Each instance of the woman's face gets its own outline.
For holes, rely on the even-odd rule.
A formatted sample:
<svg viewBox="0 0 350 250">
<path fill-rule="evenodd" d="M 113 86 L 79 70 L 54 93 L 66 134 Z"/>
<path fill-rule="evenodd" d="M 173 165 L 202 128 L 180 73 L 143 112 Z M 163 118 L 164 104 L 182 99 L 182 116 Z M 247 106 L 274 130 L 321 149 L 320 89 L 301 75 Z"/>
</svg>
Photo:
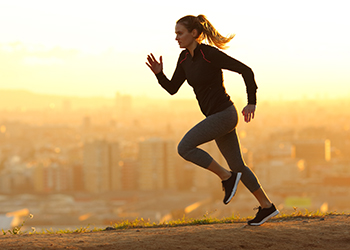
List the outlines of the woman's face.
<svg viewBox="0 0 350 250">
<path fill-rule="evenodd" d="M 195 29 L 191 32 L 188 31 L 185 26 L 180 23 L 177 23 L 175 28 L 176 38 L 181 49 L 182 48 L 189 48 L 196 40 L 197 30 L 195 30 Z"/>
</svg>

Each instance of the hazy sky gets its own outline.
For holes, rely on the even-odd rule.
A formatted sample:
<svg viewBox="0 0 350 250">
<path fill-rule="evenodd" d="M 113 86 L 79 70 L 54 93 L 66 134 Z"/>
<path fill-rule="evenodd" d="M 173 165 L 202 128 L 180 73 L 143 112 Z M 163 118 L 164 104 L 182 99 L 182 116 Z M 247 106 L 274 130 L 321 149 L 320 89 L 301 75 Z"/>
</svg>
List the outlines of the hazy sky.
<svg viewBox="0 0 350 250">
<path fill-rule="evenodd" d="M 112 97 L 117 92 L 163 98 L 169 96 L 158 84 L 155 77 L 145 64 L 147 54 L 153 52 L 156 56 L 163 55 L 164 61 L 164 71 L 170 79 L 173 72 L 180 50 L 175 40 L 174 28 L 176 20 L 187 14 L 205 14 L 215 27 L 224 35 L 232 33 L 237 34 L 226 53 L 250 66 L 255 73 L 259 89 L 258 99 L 280 98 L 297 99 L 301 97 L 350 97 L 350 77 L 348 72 L 350 64 L 350 17 L 348 13 L 348 1 L 298 0 L 292 1 L 270 0 L 189 1 L 140 0 L 114 1 L 98 0 L 94 1 L 70 0 L 0 0 L 0 89 L 23 89 L 35 92 L 61 95 L 90 96 L 94 95 Z M 225 85 L 232 98 L 246 98 L 244 83 L 240 75 L 225 70 Z M 194 97 L 191 88 L 185 83 L 177 94 L 178 98 Z"/>
</svg>

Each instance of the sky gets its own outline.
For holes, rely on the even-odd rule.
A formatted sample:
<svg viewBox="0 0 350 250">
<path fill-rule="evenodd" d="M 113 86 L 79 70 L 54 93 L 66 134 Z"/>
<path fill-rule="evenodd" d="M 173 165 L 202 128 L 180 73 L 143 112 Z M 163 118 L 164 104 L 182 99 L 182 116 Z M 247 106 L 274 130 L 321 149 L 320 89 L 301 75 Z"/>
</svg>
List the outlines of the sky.
<svg viewBox="0 0 350 250">
<path fill-rule="evenodd" d="M 145 63 L 147 55 L 152 52 L 157 58 L 162 54 L 164 63 L 164 73 L 170 78 L 175 68 L 181 50 L 175 40 L 175 22 L 184 15 L 193 15 L 204 14 L 222 35 L 236 34 L 225 53 L 253 68 L 258 86 L 258 100 L 314 98 L 342 98 L 350 97 L 350 77 L 348 73 L 350 54 L 350 16 L 347 12 L 348 6 L 347 1 L 300 0 L 290 1 L 271 0 L 219 1 L 173 1 L 155 0 L 151 1 L 133 0 L 124 1 L 90 0 L 10 0 L 0 0 L 0 89 L 19 89 L 40 93 L 73 96 L 96 96 L 113 97 L 117 93 L 162 98 L 170 98 L 169 94 L 158 85 L 155 77 Z M 233 99 L 246 99 L 246 94 L 242 77 L 234 72 L 224 71 L 225 87 Z M 193 90 L 185 83 L 174 98 L 194 98 Z"/>
</svg>

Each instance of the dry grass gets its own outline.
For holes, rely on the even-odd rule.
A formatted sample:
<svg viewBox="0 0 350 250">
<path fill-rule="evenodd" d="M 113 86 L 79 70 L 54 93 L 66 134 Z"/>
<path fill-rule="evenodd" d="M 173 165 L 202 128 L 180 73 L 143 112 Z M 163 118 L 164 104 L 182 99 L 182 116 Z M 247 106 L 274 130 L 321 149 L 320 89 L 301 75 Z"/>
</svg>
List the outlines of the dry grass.
<svg viewBox="0 0 350 250">
<path fill-rule="evenodd" d="M 241 218 L 238 216 L 233 215 L 222 219 L 213 218 L 206 214 L 200 219 L 195 219 L 183 217 L 182 219 L 170 221 L 162 223 L 152 223 L 148 220 L 135 218 L 137 219 L 132 221 L 126 220 L 115 224 L 111 226 L 104 229 L 98 228 L 94 228 L 90 229 L 90 225 L 83 227 L 78 228 L 74 230 L 61 230 L 55 231 L 51 229 L 45 229 L 41 232 L 37 232 L 33 227 L 31 232 L 22 232 L 21 229 L 24 225 L 27 219 L 31 219 L 34 215 L 31 215 L 19 226 L 7 231 L 2 230 L 3 235 L 10 234 L 58 234 L 81 233 L 114 230 L 132 229 L 139 228 L 161 228 L 172 227 L 187 226 L 196 225 L 213 224 L 236 223 L 247 223 L 245 222 L 253 217 Z M 332 212 L 324 213 L 318 212 L 320 211 L 312 212 L 306 210 L 303 212 L 294 207 L 294 211 L 290 214 L 281 213 L 277 216 L 269 220 L 272 222 L 275 221 L 279 222 L 283 221 L 287 221 L 301 219 L 323 219 L 328 216 L 336 216 L 345 215 L 345 213 Z"/>
</svg>

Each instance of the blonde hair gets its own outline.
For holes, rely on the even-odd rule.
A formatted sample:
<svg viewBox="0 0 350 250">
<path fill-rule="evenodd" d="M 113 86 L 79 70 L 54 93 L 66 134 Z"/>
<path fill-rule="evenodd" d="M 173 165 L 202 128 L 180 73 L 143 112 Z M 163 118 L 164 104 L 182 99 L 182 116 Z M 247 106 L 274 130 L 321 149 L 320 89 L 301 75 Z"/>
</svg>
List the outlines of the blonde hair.
<svg viewBox="0 0 350 250">
<path fill-rule="evenodd" d="M 198 32 L 197 42 L 203 42 L 201 41 L 206 40 L 210 45 L 214 45 L 217 47 L 221 49 L 225 49 L 229 46 L 226 46 L 227 43 L 232 40 L 232 39 L 235 35 L 232 34 L 226 37 L 222 36 L 214 27 L 208 20 L 204 15 L 198 15 L 197 17 L 190 15 L 183 17 L 176 22 L 179 23 L 185 26 L 188 31 L 192 32 L 195 28 Z"/>
</svg>

